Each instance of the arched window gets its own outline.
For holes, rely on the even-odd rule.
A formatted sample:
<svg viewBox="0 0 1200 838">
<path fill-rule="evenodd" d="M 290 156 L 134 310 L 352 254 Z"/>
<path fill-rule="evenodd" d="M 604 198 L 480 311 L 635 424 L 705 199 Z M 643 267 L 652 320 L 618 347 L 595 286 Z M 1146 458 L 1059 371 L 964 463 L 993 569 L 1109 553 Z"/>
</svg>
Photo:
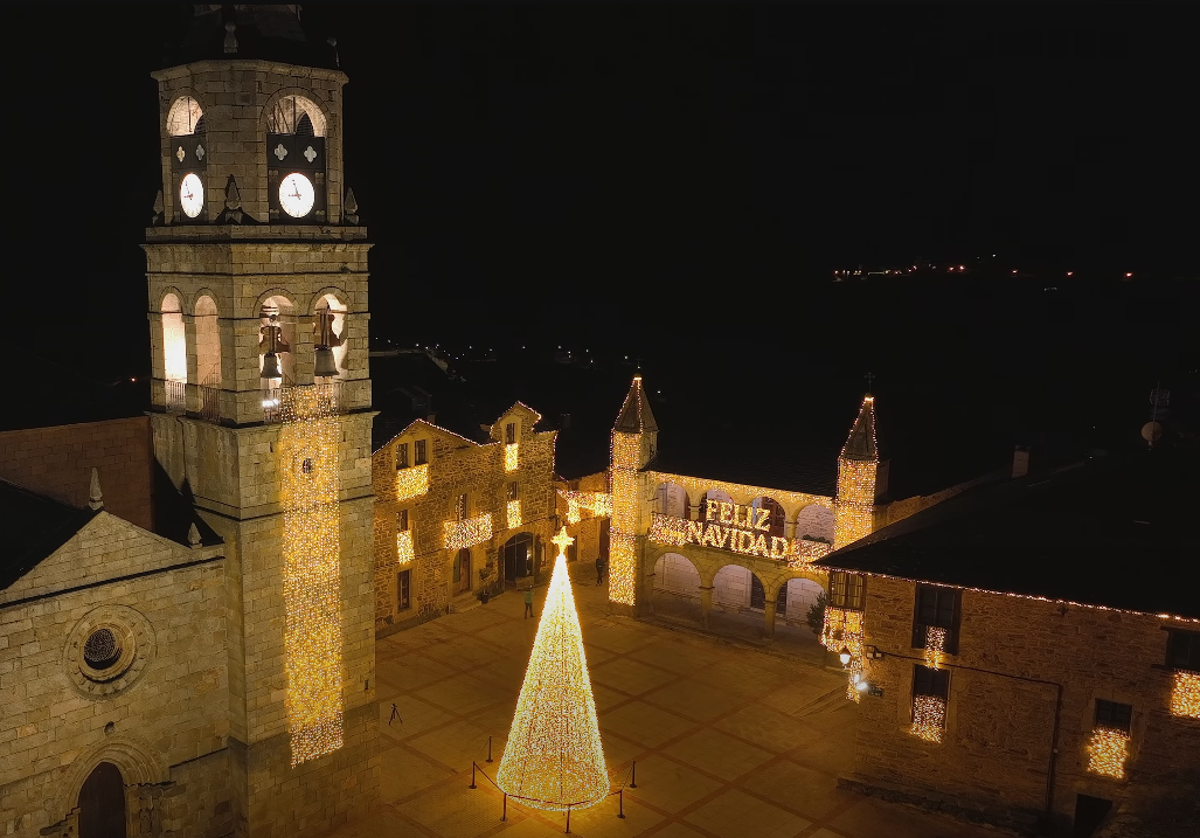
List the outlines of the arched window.
<svg viewBox="0 0 1200 838">
<path fill-rule="evenodd" d="M 342 379 L 346 377 L 347 370 L 346 361 L 347 345 L 345 329 L 346 307 L 332 294 L 326 294 L 317 302 L 313 330 L 313 342 L 318 351 L 323 347 L 330 349 L 337 371 L 337 378 Z M 322 312 L 331 312 L 326 325 L 326 334 L 322 335 Z M 319 363 L 316 370 L 320 371 Z"/>
<path fill-rule="evenodd" d="M 203 133 L 205 129 L 204 114 L 198 101 L 190 96 L 176 98 L 169 110 L 167 118 L 167 131 L 169 136 L 174 137 L 188 136 Z"/>
<path fill-rule="evenodd" d="M 765 509 L 769 515 L 768 522 L 770 528 L 768 533 L 774 537 L 785 537 L 786 513 L 782 505 L 770 497 L 763 496 L 754 499 L 751 504 L 755 509 Z"/>
<path fill-rule="evenodd" d="M 279 98 L 267 113 L 267 132 L 274 134 L 285 134 L 312 137 L 326 137 L 327 121 L 320 108 L 310 99 L 301 95 L 290 95 Z"/>
<path fill-rule="evenodd" d="M 219 399 L 221 387 L 221 352 L 218 319 L 215 301 L 210 296 L 201 296 L 196 304 L 194 320 L 197 362 L 197 372 L 201 395 L 201 413 L 204 418 L 213 419 L 219 416 Z"/>
<path fill-rule="evenodd" d="M 174 412 L 184 411 L 186 403 L 187 363 L 186 340 L 183 314 L 178 297 L 173 293 L 167 293 L 163 299 L 161 309 L 162 332 L 165 391 L 165 400 L 167 409 Z"/>
<path fill-rule="evenodd" d="M 265 368 L 267 356 L 273 349 L 280 374 L 279 379 L 270 379 L 271 385 L 267 384 L 268 379 L 264 379 L 264 387 L 292 386 L 295 382 L 294 365 L 295 326 L 294 309 L 290 300 L 280 294 L 269 298 L 263 302 L 260 312 L 259 345 L 259 367 L 261 376 Z"/>
</svg>

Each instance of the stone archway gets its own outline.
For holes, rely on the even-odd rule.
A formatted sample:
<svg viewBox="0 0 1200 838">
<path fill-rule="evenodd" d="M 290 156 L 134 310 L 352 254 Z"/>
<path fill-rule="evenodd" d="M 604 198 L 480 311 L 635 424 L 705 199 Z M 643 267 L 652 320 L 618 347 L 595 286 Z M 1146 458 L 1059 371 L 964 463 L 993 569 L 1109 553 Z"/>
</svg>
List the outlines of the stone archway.
<svg viewBox="0 0 1200 838">
<path fill-rule="evenodd" d="M 84 782 L 78 796 L 78 838 L 124 838 L 127 834 L 127 817 L 125 784 L 119 768 L 111 762 L 101 761 L 92 771 Z"/>
</svg>

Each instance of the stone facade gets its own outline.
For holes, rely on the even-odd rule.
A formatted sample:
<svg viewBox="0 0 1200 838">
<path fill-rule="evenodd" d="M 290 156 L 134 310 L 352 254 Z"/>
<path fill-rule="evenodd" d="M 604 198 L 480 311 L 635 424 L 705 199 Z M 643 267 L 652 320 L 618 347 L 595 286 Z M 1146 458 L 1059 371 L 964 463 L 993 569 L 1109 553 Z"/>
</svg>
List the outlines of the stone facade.
<svg viewBox="0 0 1200 838">
<path fill-rule="evenodd" d="M 501 551 L 508 540 L 521 533 L 529 533 L 542 542 L 549 540 L 555 528 L 554 443 L 556 432 L 534 430 L 540 415 L 519 403 L 491 425 L 489 443 L 479 444 L 423 420 L 415 422 L 373 454 L 375 630 L 384 634 L 446 613 L 455 597 L 469 599 L 485 587 L 491 592 L 502 591 L 506 581 Z M 446 548 L 447 526 L 460 518 L 475 519 L 490 515 L 488 534 L 470 539 L 470 574 L 465 576 L 457 549 Z M 516 448 L 515 470 L 506 469 L 507 428 L 512 425 Z M 409 570 L 409 603 L 401 608 L 398 574 Z M 509 521 L 509 486 L 515 482 L 520 517 Z M 426 463 L 418 463 L 417 444 L 425 445 Z M 407 514 L 407 536 L 400 529 L 403 512 Z M 467 496 L 467 509 L 459 509 L 461 496 Z M 453 579 L 457 561 L 460 579 Z M 410 539 L 407 546 L 401 547 L 400 539 Z M 400 553 L 411 548 L 411 557 Z"/>
<path fill-rule="evenodd" d="M 229 688 L 226 664 L 225 563 L 220 546 L 189 548 L 163 539 L 102 510 L 35 568 L 0 593 L 0 690 L 6 701 L 0 721 L 0 742 L 7 756 L 0 763 L 0 828 L 15 836 L 76 835 L 77 801 L 84 780 L 102 760 L 117 765 L 124 778 L 128 835 L 226 836 L 234 829 L 233 795 L 228 782 Z M 87 638 L 99 627 L 115 632 L 121 645 L 122 658 L 108 670 L 94 671 L 80 651 Z"/>
<path fill-rule="evenodd" d="M 866 660 L 865 677 L 884 694 L 862 697 L 854 771 L 847 779 L 850 785 L 1031 831 L 1041 819 L 1066 824 L 1074 816 L 1077 794 L 1113 801 L 1116 806 L 1133 805 L 1157 789 L 1195 787 L 1200 764 L 1200 721 L 1170 715 L 1173 673 L 1164 667 L 1168 627 L 1189 627 L 1169 618 L 964 589 L 957 653 L 944 655 L 942 666 L 949 671 L 949 691 L 942 742 L 930 742 L 912 734 L 914 666 L 926 664 L 923 649 L 912 647 L 916 583 L 870 575 L 866 580 L 864 643 L 878 648 L 885 657 Z M 1125 780 L 1090 772 L 1088 746 L 1096 725 L 1097 699 L 1132 706 Z"/>
</svg>

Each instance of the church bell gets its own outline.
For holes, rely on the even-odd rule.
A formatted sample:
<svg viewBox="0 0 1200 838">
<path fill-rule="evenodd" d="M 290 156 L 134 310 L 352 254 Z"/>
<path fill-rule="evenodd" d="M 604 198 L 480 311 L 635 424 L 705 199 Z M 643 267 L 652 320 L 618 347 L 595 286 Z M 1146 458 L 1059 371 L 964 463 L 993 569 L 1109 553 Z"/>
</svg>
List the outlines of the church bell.
<svg viewBox="0 0 1200 838">
<path fill-rule="evenodd" d="M 261 374 L 261 378 L 265 380 L 278 379 L 282 377 L 279 365 L 279 361 L 277 353 L 273 352 L 269 352 L 264 355 Z"/>
<path fill-rule="evenodd" d="M 331 348 L 327 346 L 318 346 L 315 350 L 315 355 L 314 376 L 319 377 L 333 377 L 337 376 L 338 372 L 333 352 Z"/>
</svg>

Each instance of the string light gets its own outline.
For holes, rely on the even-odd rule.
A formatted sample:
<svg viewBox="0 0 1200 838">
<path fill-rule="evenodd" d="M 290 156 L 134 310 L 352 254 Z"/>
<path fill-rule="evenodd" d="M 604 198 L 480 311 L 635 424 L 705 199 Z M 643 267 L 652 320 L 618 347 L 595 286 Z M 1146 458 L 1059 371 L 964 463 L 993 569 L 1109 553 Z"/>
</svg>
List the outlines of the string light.
<svg viewBox="0 0 1200 838">
<path fill-rule="evenodd" d="M 343 746 L 340 566 L 340 446 L 342 439 L 336 394 L 330 387 L 283 388 L 281 413 L 282 425 L 279 438 L 280 498 L 283 511 L 283 596 L 285 607 L 284 648 L 286 680 L 285 709 L 288 724 L 292 767 L 335 751 Z"/>
<path fill-rule="evenodd" d="M 505 445 L 504 449 L 505 467 L 505 472 L 511 472 L 517 470 L 519 457 L 519 443 L 511 443 Z"/>
<path fill-rule="evenodd" d="M 1174 672 L 1174 683 L 1171 698 L 1170 713 L 1175 716 L 1200 719 L 1200 674 L 1191 672 L 1178 671 Z"/>
<path fill-rule="evenodd" d="M 856 687 L 863 674 L 864 640 L 863 611 L 829 606 L 825 610 L 820 642 L 828 649 L 839 652 L 844 649 L 850 656 L 850 661 L 844 667 L 848 673 L 847 698 L 858 703 L 861 698 L 860 691 Z"/>
<path fill-rule="evenodd" d="M 572 525 L 580 523 L 581 519 L 580 508 L 580 504 L 577 498 L 572 497 L 568 499 L 568 510 L 567 517 L 568 523 Z"/>
<path fill-rule="evenodd" d="M 649 475 L 657 483 L 673 483 L 681 487 L 692 497 L 703 497 L 707 491 L 720 491 L 734 498 L 747 498 L 770 497 L 784 505 L 800 508 L 814 505 L 832 509 L 834 505 L 833 498 L 814 494 L 776 489 L 745 484 L 739 484 L 656 471 L 650 471 Z"/>
<path fill-rule="evenodd" d="M 522 517 L 521 500 L 514 500 L 508 501 L 506 510 L 507 516 L 507 529 L 515 529 L 520 527 L 523 521 Z"/>
<path fill-rule="evenodd" d="M 396 501 L 406 501 L 427 494 L 429 489 L 429 465 L 428 463 L 397 470 L 397 486 Z"/>
<path fill-rule="evenodd" d="M 412 534 L 412 531 L 403 531 L 397 533 L 397 562 L 400 564 L 406 564 L 412 562 L 415 557 Z"/>
<path fill-rule="evenodd" d="M 567 516 L 569 524 L 578 524 L 582 518 L 580 510 L 587 510 L 597 517 L 612 516 L 612 496 L 608 493 L 571 490 L 559 490 L 558 494 L 569 502 Z"/>
<path fill-rule="evenodd" d="M 812 561 L 827 554 L 833 548 L 823 542 L 789 539 L 755 531 L 763 527 L 729 526 L 652 512 L 649 539 L 660 544 L 683 547 L 689 544 L 723 550 L 743 555 L 755 555 L 785 563 L 793 569 L 805 569 Z M 711 504 L 709 508 L 731 506 L 731 504 Z"/>
<path fill-rule="evenodd" d="M 497 776 L 497 785 L 507 794 L 535 808 L 558 811 L 591 807 L 607 797 L 610 789 L 579 620 L 567 570 L 565 550 L 573 541 L 564 528 L 553 540 L 559 550 L 515 712 L 513 722 Z"/>
<path fill-rule="evenodd" d="M 919 695 L 914 698 L 913 711 L 913 722 L 910 731 L 913 735 L 932 743 L 942 743 L 946 714 L 946 701 L 939 696 Z"/>
<path fill-rule="evenodd" d="M 874 414 L 873 397 L 869 395 L 864 397 L 859 413 L 839 457 L 838 472 L 834 545 L 839 548 L 862 538 L 872 532 L 877 473 L 879 463 Z M 866 452 L 851 451 L 850 446 L 861 434 L 870 434 L 869 444 Z"/>
<path fill-rule="evenodd" d="M 1130 736 L 1126 731 L 1099 726 L 1094 728 L 1087 749 L 1089 755 L 1088 772 L 1117 779 L 1125 779 L 1125 763 L 1128 757 Z"/>
<path fill-rule="evenodd" d="M 946 629 L 933 626 L 926 626 L 926 634 L 924 655 L 927 667 L 935 670 L 939 668 L 942 658 L 948 633 Z"/>
<path fill-rule="evenodd" d="M 444 522 L 444 547 L 449 550 L 459 550 L 476 545 L 491 538 L 493 534 L 493 525 L 491 513 L 484 513 L 479 515 L 461 520 Z"/>
<path fill-rule="evenodd" d="M 635 605 L 637 559 L 636 554 L 636 531 L 638 519 L 638 471 L 641 455 L 641 435 L 613 431 L 611 437 L 612 489 L 612 515 L 610 527 L 609 588 L 609 601 L 627 605 Z"/>
</svg>

